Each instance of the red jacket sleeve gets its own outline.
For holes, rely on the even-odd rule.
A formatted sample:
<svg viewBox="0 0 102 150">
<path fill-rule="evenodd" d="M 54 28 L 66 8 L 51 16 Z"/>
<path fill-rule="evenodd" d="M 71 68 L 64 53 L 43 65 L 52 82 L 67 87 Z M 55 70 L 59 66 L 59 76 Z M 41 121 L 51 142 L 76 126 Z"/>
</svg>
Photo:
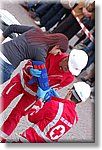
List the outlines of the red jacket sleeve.
<svg viewBox="0 0 102 150">
<path fill-rule="evenodd" d="M 59 80 L 59 84 L 58 85 L 56 84 L 58 86 L 54 86 L 55 89 L 60 89 L 70 84 L 74 81 L 74 76 L 71 74 L 70 73 L 66 74 L 65 76 L 63 76 L 62 80 Z"/>
<path fill-rule="evenodd" d="M 67 76 L 61 81 L 60 86 L 61 88 L 66 86 L 73 82 L 74 78 L 74 76 L 70 74 L 70 75 Z"/>
<path fill-rule="evenodd" d="M 41 120 L 43 120 L 45 118 L 48 111 L 45 105 L 44 104 L 43 108 L 41 108 L 38 112 L 33 114 L 32 116 L 30 115 L 28 115 L 28 120 L 31 122 L 36 124 L 37 123 Z"/>
</svg>

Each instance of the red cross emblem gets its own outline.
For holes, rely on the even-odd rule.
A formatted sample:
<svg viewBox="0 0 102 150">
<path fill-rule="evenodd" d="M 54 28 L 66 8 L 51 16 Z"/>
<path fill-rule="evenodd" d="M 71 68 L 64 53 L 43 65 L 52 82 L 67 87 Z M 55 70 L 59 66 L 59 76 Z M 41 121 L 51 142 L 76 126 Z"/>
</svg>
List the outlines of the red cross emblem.
<svg viewBox="0 0 102 150">
<path fill-rule="evenodd" d="M 59 136 L 61 133 L 62 128 L 61 127 L 57 130 L 56 128 L 53 132 L 55 133 L 51 136 L 55 137 L 57 134 Z"/>
<path fill-rule="evenodd" d="M 65 127 L 63 125 L 59 125 L 57 126 L 51 130 L 50 135 L 50 136 L 52 140 L 56 140 L 57 139 L 63 135 L 65 131 Z"/>
</svg>

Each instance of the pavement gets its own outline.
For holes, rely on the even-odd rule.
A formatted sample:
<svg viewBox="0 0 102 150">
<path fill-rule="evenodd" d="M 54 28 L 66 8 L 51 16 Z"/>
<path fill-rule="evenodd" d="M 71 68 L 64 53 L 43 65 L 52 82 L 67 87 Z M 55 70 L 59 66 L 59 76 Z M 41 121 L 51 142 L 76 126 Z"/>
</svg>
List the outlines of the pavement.
<svg viewBox="0 0 102 150">
<path fill-rule="evenodd" d="M 78 114 L 79 120 L 77 124 L 73 126 L 73 128 L 62 137 L 59 141 L 59 142 L 70 143 L 94 143 L 95 141 L 95 100 L 90 98 L 84 103 L 80 103 L 82 104 L 77 105 L 76 110 Z M 34 22 L 29 16 L 27 11 L 19 5 L 17 1 L 15 3 L 14 0 L 8 0 L 7 2 L 3 2 L 2 5 L 2 9 L 5 9 L 11 13 L 21 24 L 30 25 L 35 25 Z M 9 143 L 12 139 L 15 141 L 17 141 L 19 137 L 18 136 L 17 134 L 19 134 L 23 132 L 25 130 L 32 125 L 27 119 L 27 117 L 22 117 L 19 123 L 14 131 L 11 135 L 7 140 Z M 19 100 L 21 96 L 22 95 L 18 96 L 0 116 L 0 126 L 2 125 L 5 120 L 9 115 L 11 111 L 15 106 Z M 69 87 L 73 84 L 69 84 L 71 85 L 67 86 L 60 90 L 59 91 L 60 96 L 64 97 L 67 92 L 68 87 Z M 77 37 L 75 36 L 68 42 L 72 45 L 74 45 L 74 44 L 77 39 Z M 0 87 L 0 91 L 1 93 L 3 89 L 7 83 L 7 82 Z M 16 72 L 20 69 L 18 68 L 17 68 Z"/>
</svg>

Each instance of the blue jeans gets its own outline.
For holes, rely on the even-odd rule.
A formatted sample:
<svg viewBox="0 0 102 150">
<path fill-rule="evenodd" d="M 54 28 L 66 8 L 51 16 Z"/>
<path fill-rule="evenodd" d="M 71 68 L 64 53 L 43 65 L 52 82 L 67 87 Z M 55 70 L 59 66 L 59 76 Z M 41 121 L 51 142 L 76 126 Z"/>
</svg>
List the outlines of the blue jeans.
<svg viewBox="0 0 102 150">
<path fill-rule="evenodd" d="M 90 42 L 83 50 L 87 53 L 91 51 L 94 51 L 95 49 L 95 44 L 92 42 Z"/>
<path fill-rule="evenodd" d="M 13 71 L 14 71 L 14 67 L 6 62 L 2 59 L 0 57 L 0 84 L 2 84 L 8 80 L 9 78 L 10 80 L 10 77 Z"/>
<path fill-rule="evenodd" d="M 93 55 L 92 53 L 90 57 L 89 55 L 89 59 L 87 64 L 85 68 L 85 69 L 91 65 L 93 63 L 95 63 L 95 53 L 93 53 Z"/>
</svg>

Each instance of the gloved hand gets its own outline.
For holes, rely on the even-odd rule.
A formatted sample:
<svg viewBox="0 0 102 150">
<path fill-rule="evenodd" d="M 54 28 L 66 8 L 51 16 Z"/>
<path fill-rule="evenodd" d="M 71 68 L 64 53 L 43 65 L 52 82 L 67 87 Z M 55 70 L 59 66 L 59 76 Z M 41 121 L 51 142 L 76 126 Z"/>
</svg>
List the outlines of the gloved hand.
<svg viewBox="0 0 102 150">
<path fill-rule="evenodd" d="M 43 90 L 39 87 L 38 86 L 37 94 L 38 98 L 42 98 L 44 101 L 45 98 L 48 99 L 50 98 L 51 94 L 47 94 L 50 92 L 51 88 L 48 88 L 50 89 L 43 91 L 45 90 Z"/>
<path fill-rule="evenodd" d="M 38 77 L 40 77 L 41 73 L 41 71 L 40 70 L 31 68 L 30 70 L 30 74 L 33 76 Z"/>
<path fill-rule="evenodd" d="M 51 88 L 52 97 L 53 96 L 60 98 L 60 95 L 54 90 L 56 89 Z"/>
</svg>

